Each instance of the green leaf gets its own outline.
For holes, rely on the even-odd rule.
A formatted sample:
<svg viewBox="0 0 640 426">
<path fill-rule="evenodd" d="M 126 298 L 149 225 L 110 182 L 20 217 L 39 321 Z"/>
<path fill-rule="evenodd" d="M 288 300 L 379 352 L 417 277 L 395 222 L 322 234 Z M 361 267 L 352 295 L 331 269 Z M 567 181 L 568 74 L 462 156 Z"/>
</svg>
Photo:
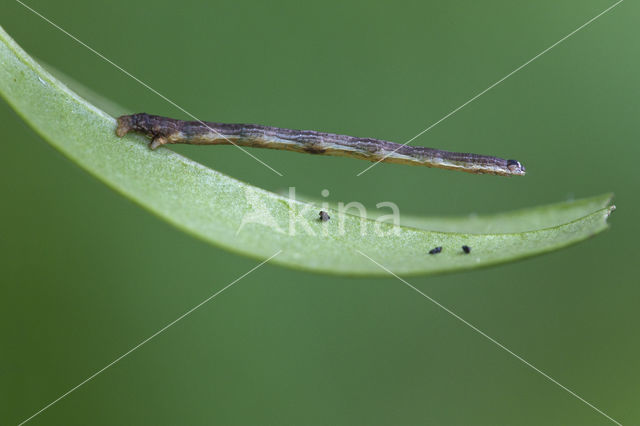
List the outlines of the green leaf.
<svg viewBox="0 0 640 426">
<path fill-rule="evenodd" d="M 601 195 L 572 201 L 568 201 L 491 215 L 482 215 L 472 214 L 464 216 L 444 217 L 422 217 L 402 214 L 400 224 L 404 226 L 433 231 L 479 234 L 500 233 L 515 233 L 553 227 L 567 223 L 582 217 L 589 213 L 608 207 L 613 199 L 613 194 L 603 194 Z M 389 213 L 388 211 L 366 210 L 366 217 L 374 219 Z M 321 206 L 323 202 L 310 197 L 298 196 L 301 200 Z M 328 204 L 336 209 L 336 204 Z"/>
<path fill-rule="evenodd" d="M 388 274 L 368 257 L 397 274 L 428 274 L 474 268 L 510 261 L 554 250 L 581 241 L 606 229 L 606 220 L 612 210 L 609 195 L 482 218 L 461 218 L 437 219 L 403 218 L 406 226 L 398 227 L 329 209 L 330 222 L 318 222 L 318 205 L 294 201 L 249 185 L 215 171 L 164 148 L 151 152 L 145 138 L 133 134 L 121 139 L 114 134 L 115 119 L 78 96 L 34 61 L 0 27 L 0 93 L 44 139 L 79 165 L 117 191 L 179 228 L 206 241 L 242 254 L 262 259 L 280 253 L 271 261 L 285 266 L 325 273 L 353 275 L 384 275 Z M 428 255 L 429 249 L 442 245 L 442 254 Z M 463 254 L 461 245 L 471 246 L 471 254 Z"/>
<path fill-rule="evenodd" d="M 469 215 L 460 217 L 438 218 L 440 217 L 424 218 L 409 216 L 403 216 L 402 224 L 419 228 L 447 232 L 464 232 L 477 234 L 486 233 L 514 233 L 530 231 L 558 226 L 575 220 L 583 216 L 587 213 L 608 207 L 611 203 L 613 194 L 604 194 L 598 196 L 572 201 L 563 202 L 491 215 Z"/>
</svg>

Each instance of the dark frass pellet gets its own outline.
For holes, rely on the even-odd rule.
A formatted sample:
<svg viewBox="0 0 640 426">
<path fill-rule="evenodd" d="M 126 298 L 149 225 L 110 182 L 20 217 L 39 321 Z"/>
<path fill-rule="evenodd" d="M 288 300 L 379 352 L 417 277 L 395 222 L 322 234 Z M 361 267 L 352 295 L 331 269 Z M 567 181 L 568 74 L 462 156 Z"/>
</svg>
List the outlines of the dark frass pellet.
<svg viewBox="0 0 640 426">
<path fill-rule="evenodd" d="M 464 246 L 463 244 L 462 249 L 465 254 L 469 254 L 471 252 L 471 248 L 469 246 L 465 245 Z"/>
<path fill-rule="evenodd" d="M 440 246 L 434 248 L 429 251 L 429 254 L 437 254 L 441 252 L 442 251 L 442 247 Z"/>
<path fill-rule="evenodd" d="M 319 220 L 323 222 L 329 221 L 330 217 L 327 212 L 324 211 L 320 211 L 319 214 Z"/>
</svg>

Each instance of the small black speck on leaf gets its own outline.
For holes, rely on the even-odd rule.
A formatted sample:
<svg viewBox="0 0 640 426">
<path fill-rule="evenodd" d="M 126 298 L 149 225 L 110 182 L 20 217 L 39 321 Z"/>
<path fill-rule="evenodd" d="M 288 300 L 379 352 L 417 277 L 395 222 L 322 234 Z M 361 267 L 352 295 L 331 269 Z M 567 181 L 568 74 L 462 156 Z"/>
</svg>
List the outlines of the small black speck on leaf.
<svg viewBox="0 0 640 426">
<path fill-rule="evenodd" d="M 319 220 L 323 222 L 329 221 L 330 217 L 327 212 L 324 211 L 320 211 L 319 214 Z"/>
<path fill-rule="evenodd" d="M 469 246 L 465 245 L 464 246 L 463 244 L 462 249 L 465 254 L 469 254 L 471 252 L 471 248 Z"/>
<path fill-rule="evenodd" d="M 442 247 L 440 246 L 434 248 L 429 251 L 429 254 L 437 254 L 441 252 L 442 251 Z"/>
</svg>

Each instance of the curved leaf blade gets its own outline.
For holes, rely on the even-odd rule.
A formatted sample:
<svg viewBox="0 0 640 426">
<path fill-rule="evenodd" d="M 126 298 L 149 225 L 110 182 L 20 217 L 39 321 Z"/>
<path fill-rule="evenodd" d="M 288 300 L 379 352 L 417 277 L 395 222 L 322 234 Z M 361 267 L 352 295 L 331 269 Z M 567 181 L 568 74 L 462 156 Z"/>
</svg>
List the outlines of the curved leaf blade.
<svg viewBox="0 0 640 426">
<path fill-rule="evenodd" d="M 388 274 L 360 253 L 364 253 L 397 274 L 429 274 L 475 268 L 514 260 L 550 251 L 581 241 L 606 229 L 606 220 L 613 208 L 602 206 L 603 201 L 579 202 L 545 210 L 555 219 L 550 221 L 534 210 L 527 213 L 528 223 L 511 214 L 512 224 L 525 232 L 506 233 L 482 231 L 497 225 L 495 220 L 485 220 L 481 226 L 460 219 L 440 219 L 449 225 L 440 228 L 464 230 L 468 233 L 430 231 L 418 228 L 425 226 L 438 228 L 433 219 L 408 227 L 397 227 L 350 215 L 341 215 L 340 219 L 322 223 L 317 220 L 317 210 L 312 204 L 296 202 L 252 186 L 217 172 L 166 149 L 149 150 L 145 139 L 134 134 L 119 140 L 114 133 L 116 124 L 113 118 L 81 98 L 48 73 L 31 58 L 0 28 L 0 93 L 42 137 L 76 163 L 117 191 L 179 228 L 206 241 L 249 256 L 265 258 L 281 251 L 272 261 L 285 266 L 324 273 L 352 275 L 384 275 Z M 443 246 L 443 252 L 436 257 L 427 252 L 436 246 Z M 554 225 L 531 230 L 533 217 L 541 224 Z M 559 210 L 569 208 L 572 220 L 561 224 L 556 222 L 570 218 Z M 460 249 L 462 245 L 472 246 L 472 254 L 464 255 Z"/>
<path fill-rule="evenodd" d="M 433 231 L 478 234 L 509 233 L 516 233 L 554 227 L 573 221 L 611 205 L 614 195 L 609 193 L 582 199 L 562 202 L 505 212 L 485 215 L 470 214 L 465 216 L 437 217 L 424 217 L 401 214 L 400 223 L 403 226 Z M 387 213 L 382 213 L 378 210 L 366 210 L 366 217 L 375 219 Z M 324 202 L 308 197 L 297 197 L 302 200 L 320 206 Z M 335 210 L 338 205 L 329 203 Z"/>
</svg>

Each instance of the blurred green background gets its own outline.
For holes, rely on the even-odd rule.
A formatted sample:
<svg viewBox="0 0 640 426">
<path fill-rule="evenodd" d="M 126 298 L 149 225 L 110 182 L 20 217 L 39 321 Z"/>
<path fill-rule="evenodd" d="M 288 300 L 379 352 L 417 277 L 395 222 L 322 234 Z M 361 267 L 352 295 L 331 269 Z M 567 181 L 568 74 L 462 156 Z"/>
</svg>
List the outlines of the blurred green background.
<svg viewBox="0 0 640 426">
<path fill-rule="evenodd" d="M 225 173 L 275 192 L 294 185 L 299 193 L 318 198 L 325 188 L 333 201 L 396 202 L 404 214 L 439 215 L 496 212 L 614 191 L 617 205 L 609 231 L 577 246 L 527 261 L 466 273 L 409 279 L 410 282 L 623 424 L 640 424 L 640 368 L 638 258 L 638 116 L 640 108 L 639 4 L 626 1 L 415 141 L 419 145 L 517 158 L 527 166 L 527 177 L 510 179 L 383 164 L 356 178 L 368 162 L 256 149 L 251 152 L 286 175 L 281 178 L 233 147 L 173 149 Z M 32 420 L 30 424 L 223 424 L 227 425 L 610 424 L 607 419 L 395 279 L 357 279 L 321 276 L 266 265 Z M 220 122 L 251 122 L 405 141 L 602 11 L 613 1 L 296 2 L 222 1 L 208 2 L 155 0 L 94 2 L 30 0 L 28 4 L 198 117 Z M 255 260 L 236 256 L 183 234 L 107 188 L 51 148 L 2 101 L 0 108 L 3 148 L 0 221 L 0 424 L 17 424 L 257 264 Z M 26 51 L 128 109 L 123 111 L 188 117 L 17 3 L 9 0 L 2 4 L 1 24 Z"/>
</svg>

